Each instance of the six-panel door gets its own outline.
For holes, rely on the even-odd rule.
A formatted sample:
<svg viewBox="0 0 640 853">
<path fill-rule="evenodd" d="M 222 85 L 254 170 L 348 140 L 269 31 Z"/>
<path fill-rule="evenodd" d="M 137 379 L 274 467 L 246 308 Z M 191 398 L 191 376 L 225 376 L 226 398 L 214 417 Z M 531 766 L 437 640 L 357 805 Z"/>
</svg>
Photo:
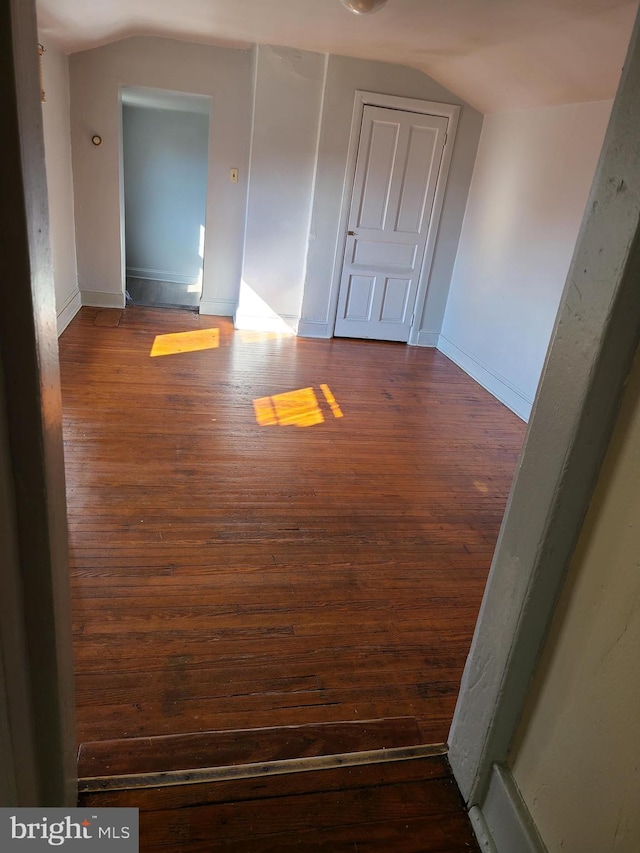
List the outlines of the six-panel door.
<svg viewBox="0 0 640 853">
<path fill-rule="evenodd" d="M 365 105 L 363 116 L 339 296 L 335 335 L 407 342 L 409 334 L 445 140 L 448 122 L 445 118 Z"/>
</svg>

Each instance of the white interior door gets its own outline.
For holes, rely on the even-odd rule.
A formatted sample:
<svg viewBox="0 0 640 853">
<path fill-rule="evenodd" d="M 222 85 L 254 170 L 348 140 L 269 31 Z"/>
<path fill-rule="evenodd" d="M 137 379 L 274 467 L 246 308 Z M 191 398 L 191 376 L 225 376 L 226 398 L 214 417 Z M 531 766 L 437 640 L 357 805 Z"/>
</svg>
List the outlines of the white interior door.
<svg viewBox="0 0 640 853">
<path fill-rule="evenodd" d="M 407 342 L 409 335 L 418 285 L 446 136 L 448 120 L 442 117 L 366 105 L 364 109 L 339 294 L 335 335 Z"/>
</svg>

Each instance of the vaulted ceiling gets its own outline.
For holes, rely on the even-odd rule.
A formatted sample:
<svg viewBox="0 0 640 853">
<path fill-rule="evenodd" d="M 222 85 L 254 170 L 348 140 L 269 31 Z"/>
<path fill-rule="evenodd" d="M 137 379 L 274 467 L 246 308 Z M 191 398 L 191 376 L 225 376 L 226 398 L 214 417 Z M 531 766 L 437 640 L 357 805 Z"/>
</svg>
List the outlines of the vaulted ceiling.
<svg viewBox="0 0 640 853">
<path fill-rule="evenodd" d="M 338 0 L 37 0 L 41 37 L 72 53 L 133 35 L 152 35 L 245 48 L 257 42 L 405 64 L 423 71 L 485 113 L 610 98 L 614 96 L 639 0 L 390 0 L 382 10 L 370 16 L 356 16 L 345 10 Z"/>
</svg>

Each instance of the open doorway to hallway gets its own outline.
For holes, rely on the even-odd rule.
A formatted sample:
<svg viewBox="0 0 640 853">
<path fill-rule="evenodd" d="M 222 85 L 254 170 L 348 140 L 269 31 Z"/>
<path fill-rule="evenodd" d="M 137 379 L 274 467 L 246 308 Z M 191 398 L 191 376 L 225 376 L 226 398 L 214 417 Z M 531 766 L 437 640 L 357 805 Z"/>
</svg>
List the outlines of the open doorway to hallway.
<svg viewBox="0 0 640 853">
<path fill-rule="evenodd" d="M 121 90 L 122 110 L 123 197 L 124 210 L 126 289 L 129 302 L 138 305 L 197 309 L 202 295 L 210 113 L 210 99 L 202 96 L 137 87 L 128 87 Z"/>
</svg>

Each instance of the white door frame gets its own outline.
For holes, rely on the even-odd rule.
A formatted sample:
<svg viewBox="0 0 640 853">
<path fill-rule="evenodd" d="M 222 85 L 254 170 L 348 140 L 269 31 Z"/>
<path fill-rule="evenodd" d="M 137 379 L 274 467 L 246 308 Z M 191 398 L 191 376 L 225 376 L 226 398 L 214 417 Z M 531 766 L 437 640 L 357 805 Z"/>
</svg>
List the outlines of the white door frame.
<svg viewBox="0 0 640 853">
<path fill-rule="evenodd" d="M 0 539 L 2 555 L 0 578 L 0 806 L 75 806 L 77 799 L 72 643 L 63 447 L 53 272 L 50 259 L 48 206 L 37 47 L 38 42 L 35 0 L 0 0 L 0 111 L 4 117 L 0 164 L 3 178 L 0 211 L 4 228 L 0 241 L 7 280 L 11 282 L 0 318 Z"/>
<path fill-rule="evenodd" d="M 353 110 L 346 171 L 343 189 L 339 227 L 339 239 L 335 256 L 330 291 L 330 338 L 334 333 L 337 315 L 339 290 L 346 245 L 348 220 L 352 199 L 361 129 L 365 105 L 374 106 L 448 118 L 447 138 L 443 152 L 419 280 L 414 309 L 414 319 L 411 327 L 408 344 L 418 344 L 418 336 L 427 293 L 435 246 L 461 106 L 356 90 Z"/>
<path fill-rule="evenodd" d="M 640 341 L 640 167 L 637 155 L 640 123 L 640 70 L 639 15 L 636 24 L 568 276 L 513 486 L 511 491 L 463 679 L 449 740 L 451 766 L 469 807 L 484 807 L 489 786 L 505 767 L 554 611 L 616 420 L 628 373 Z"/>
<path fill-rule="evenodd" d="M 637 23 L 597 174 L 575 254 L 494 561 L 451 734 L 451 761 L 458 781 L 470 805 L 480 801 L 494 762 L 506 757 L 571 552 L 578 535 L 619 406 L 629 366 L 640 337 L 640 165 L 636 157 L 640 123 L 640 54 Z M 14 45 L 26 29 L 25 49 L 16 53 L 4 51 L 5 67 L 20 79 L 18 103 L 37 104 L 35 0 L 1 0 L 3 22 L 8 11 L 14 21 Z M 12 508 L 0 502 L 0 519 L 24 546 L 28 529 L 36 541 L 50 531 L 64 542 L 66 523 L 61 499 L 65 475 L 59 462 L 46 474 L 36 471 L 52 512 L 49 519 L 32 514 L 22 539 Z M 23 318 L 29 309 L 38 323 L 18 325 L 16 341 L 33 348 L 44 323 L 49 347 L 47 361 L 55 366 L 55 313 L 38 292 L 51 286 L 41 279 L 33 306 L 29 270 L 25 268 L 11 297 Z M 31 755 L 19 733 L 0 718 L 0 753 L 18 749 L 22 772 L 58 786 L 57 804 L 64 803 L 64 772 L 73 763 L 64 757 L 64 747 L 48 755 Z M 36 659 L 28 671 L 33 684 L 40 684 L 40 705 L 66 732 L 57 741 L 72 746 L 73 711 L 69 693 L 62 695 L 47 666 Z M 70 622 L 38 621 L 39 611 L 33 609 L 24 624 L 25 636 L 35 644 L 49 644 L 64 659 L 63 672 L 72 673 Z M 25 701 L 22 682 L 12 676 L 5 659 L 0 675 L 0 713 L 9 703 Z M 41 559 L 41 576 L 48 579 L 44 608 L 52 608 L 50 587 L 65 569 L 51 556 Z M 22 470 L 32 470 L 33 459 L 12 450 L 10 485 L 19 482 Z M 5 265 L 24 264 L 24 247 L 13 241 L 6 246 Z M 41 180 L 38 189 L 28 199 L 32 209 L 46 210 L 46 190 Z M 41 427 L 40 412 L 32 408 L 20 421 L 23 431 Z M 45 369 L 49 402 L 57 398 L 60 383 Z M 0 384 L 0 402 L 10 417 L 18 411 Z M 28 162 L 40 171 L 45 163 L 39 132 L 38 152 Z M 48 426 L 49 437 L 61 445 L 61 426 L 56 420 Z M 14 779 L 1 780 L 19 788 L 13 762 L 2 766 Z M 3 150 L 14 153 L 20 145 L 7 135 Z M 15 581 L 22 583 L 26 575 L 16 558 Z M 8 197 L 14 218 L 21 193 Z M 17 368 L 23 350 L 17 349 L 11 363 Z M 19 78 L 26 64 L 31 67 L 27 78 Z M 16 797 L 18 805 L 26 804 L 27 797 Z M 571 371 L 571 382 L 567 384 L 567 364 Z"/>
</svg>

